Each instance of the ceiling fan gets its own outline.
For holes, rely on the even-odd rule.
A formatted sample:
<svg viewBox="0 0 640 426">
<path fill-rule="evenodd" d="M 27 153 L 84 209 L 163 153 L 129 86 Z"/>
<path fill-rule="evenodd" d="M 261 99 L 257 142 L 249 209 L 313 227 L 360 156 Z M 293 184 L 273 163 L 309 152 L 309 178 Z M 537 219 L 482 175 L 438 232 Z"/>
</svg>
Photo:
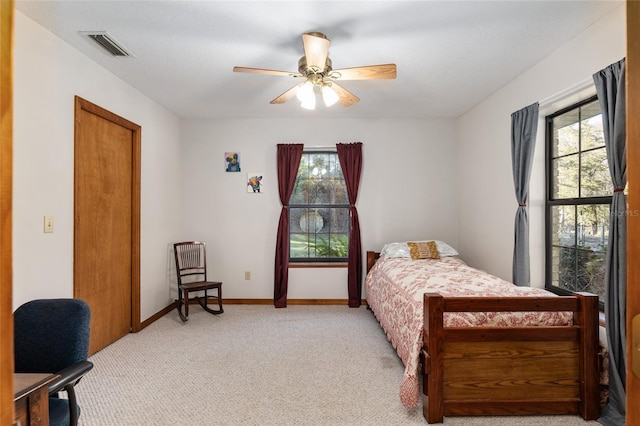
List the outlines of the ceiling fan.
<svg viewBox="0 0 640 426">
<path fill-rule="evenodd" d="M 288 76 L 305 80 L 270 101 L 271 104 L 281 104 L 295 96 L 300 100 L 302 108 L 315 109 L 316 89 L 322 94 L 325 105 L 329 106 L 338 102 L 344 106 L 348 106 L 358 102 L 359 98 L 339 85 L 335 81 L 354 80 L 383 79 L 396 79 L 396 64 L 383 64 L 340 69 L 333 69 L 331 60 L 328 56 L 330 41 L 324 34 L 317 32 L 310 32 L 302 35 L 304 54 L 298 61 L 298 72 L 281 71 L 268 69 L 243 67 L 234 66 L 233 71 L 238 72 L 265 74 L 279 76 Z"/>
</svg>

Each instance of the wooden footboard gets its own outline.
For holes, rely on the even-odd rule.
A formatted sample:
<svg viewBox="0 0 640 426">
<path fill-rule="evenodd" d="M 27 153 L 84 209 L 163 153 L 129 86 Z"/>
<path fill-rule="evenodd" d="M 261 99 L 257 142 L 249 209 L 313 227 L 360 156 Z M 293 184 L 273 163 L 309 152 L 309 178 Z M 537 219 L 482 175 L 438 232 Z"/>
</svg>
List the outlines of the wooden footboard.
<svg viewBox="0 0 640 426">
<path fill-rule="evenodd" d="M 586 421 L 599 417 L 598 325 L 598 297 L 593 295 L 578 292 L 575 296 L 539 298 L 447 298 L 428 292 L 424 297 L 423 370 L 423 413 L 428 423 L 441 423 L 444 416 L 509 415 L 538 414 L 580 414 Z M 493 311 L 551 311 L 574 312 L 574 324 L 566 327 L 443 327 L 443 313 L 448 312 L 488 312 Z"/>
</svg>

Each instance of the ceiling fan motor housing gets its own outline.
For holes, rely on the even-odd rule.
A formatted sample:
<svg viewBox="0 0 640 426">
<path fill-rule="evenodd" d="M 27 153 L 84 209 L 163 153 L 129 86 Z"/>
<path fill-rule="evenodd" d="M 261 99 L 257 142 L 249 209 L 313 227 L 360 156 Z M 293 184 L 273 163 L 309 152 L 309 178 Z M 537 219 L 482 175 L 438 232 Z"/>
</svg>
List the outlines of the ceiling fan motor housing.
<svg viewBox="0 0 640 426">
<path fill-rule="evenodd" d="M 306 57 L 302 56 L 298 62 L 298 69 L 299 73 L 303 75 L 304 77 L 308 77 L 313 74 L 319 74 L 323 76 L 327 76 L 332 70 L 332 61 L 328 56 L 326 59 L 325 66 L 323 70 L 319 70 L 315 67 L 308 67 Z"/>
</svg>

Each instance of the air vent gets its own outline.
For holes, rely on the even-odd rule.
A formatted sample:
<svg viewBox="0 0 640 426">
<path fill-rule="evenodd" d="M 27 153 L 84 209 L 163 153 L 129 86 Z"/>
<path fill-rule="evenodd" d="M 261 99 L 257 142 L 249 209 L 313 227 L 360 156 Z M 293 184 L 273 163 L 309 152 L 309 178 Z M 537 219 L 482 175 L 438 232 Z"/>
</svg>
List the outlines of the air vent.
<svg viewBox="0 0 640 426">
<path fill-rule="evenodd" d="M 102 31 L 100 32 L 79 32 L 88 37 L 100 46 L 106 51 L 113 56 L 121 57 L 125 57 L 132 56 L 129 52 L 110 36 L 107 32 Z"/>
</svg>

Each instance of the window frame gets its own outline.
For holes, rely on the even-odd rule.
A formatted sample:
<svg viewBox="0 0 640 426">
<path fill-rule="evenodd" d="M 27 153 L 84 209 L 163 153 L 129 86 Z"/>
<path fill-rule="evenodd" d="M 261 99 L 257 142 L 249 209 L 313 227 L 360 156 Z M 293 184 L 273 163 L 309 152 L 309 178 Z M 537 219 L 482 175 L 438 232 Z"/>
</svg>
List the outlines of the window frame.
<svg viewBox="0 0 640 426">
<path fill-rule="evenodd" d="M 572 104 L 545 117 L 545 187 L 546 191 L 545 202 L 545 289 L 559 295 L 571 295 L 572 291 L 552 285 L 553 273 L 553 250 L 554 246 L 552 241 L 553 225 L 552 211 L 554 207 L 561 206 L 574 206 L 607 205 L 610 207 L 612 203 L 613 195 L 588 197 L 582 197 L 579 189 L 578 197 L 557 199 L 553 199 L 554 180 L 552 176 L 554 155 L 553 157 L 554 129 L 553 122 L 554 118 L 584 106 L 598 100 L 597 94 L 588 98 Z M 579 149 L 575 152 L 580 154 L 580 160 L 583 153 L 602 148 L 591 148 L 583 150 L 579 145 Z M 578 170 L 578 188 L 581 188 L 582 184 L 580 178 L 581 164 L 579 161 Z M 604 310 L 604 300 L 599 300 L 600 311 Z M 576 254 L 579 249 L 577 244 L 574 244 Z"/>
<path fill-rule="evenodd" d="M 348 264 L 348 250 L 350 226 L 347 229 L 347 251 L 345 257 L 292 257 L 291 243 L 292 231 L 291 223 L 290 222 L 288 235 L 289 241 L 289 261 L 290 267 L 299 267 L 312 266 L 321 267 L 344 266 Z M 343 203 L 319 203 L 313 204 L 307 203 L 303 204 L 299 203 L 292 203 L 291 199 L 296 194 L 293 191 L 288 205 L 290 217 L 292 209 L 329 209 L 336 208 L 345 210 L 349 215 L 349 209 L 350 205 L 348 199 Z M 319 154 L 334 155 L 336 159 L 336 163 L 340 169 L 340 174 L 345 185 L 346 192 L 346 183 L 344 179 L 344 174 L 337 151 L 329 149 L 304 149 L 302 155 L 298 169 L 299 170 L 305 155 L 317 155 Z M 298 180 L 296 171 L 296 185 Z"/>
</svg>

